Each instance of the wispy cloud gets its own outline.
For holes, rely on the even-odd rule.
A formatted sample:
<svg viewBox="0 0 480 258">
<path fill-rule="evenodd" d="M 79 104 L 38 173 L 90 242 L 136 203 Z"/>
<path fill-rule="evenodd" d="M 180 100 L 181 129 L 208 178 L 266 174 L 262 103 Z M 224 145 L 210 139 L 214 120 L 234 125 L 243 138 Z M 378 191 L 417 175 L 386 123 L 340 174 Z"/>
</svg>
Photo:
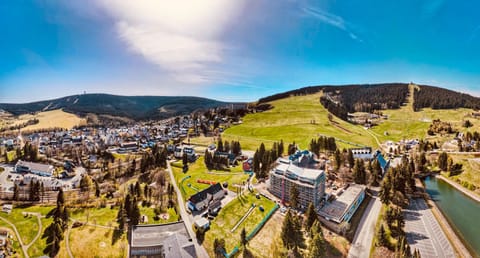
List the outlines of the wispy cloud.
<svg viewBox="0 0 480 258">
<path fill-rule="evenodd" d="M 217 75 L 214 67 L 218 67 L 224 60 L 225 53 L 229 47 L 221 39 L 222 34 L 231 22 L 241 11 L 243 1 L 207 0 L 199 1 L 166 1 L 146 0 L 132 1 L 98 0 L 100 4 L 115 20 L 118 37 L 127 44 L 130 50 L 141 55 L 148 61 L 158 66 L 179 81 L 196 84 L 208 82 Z"/>
<path fill-rule="evenodd" d="M 337 28 L 347 33 L 349 37 L 362 43 L 362 39 L 355 33 L 353 31 L 345 20 L 341 17 L 318 8 L 310 7 L 304 7 L 303 6 L 302 11 L 309 16 L 317 19 L 327 24 Z"/>
</svg>

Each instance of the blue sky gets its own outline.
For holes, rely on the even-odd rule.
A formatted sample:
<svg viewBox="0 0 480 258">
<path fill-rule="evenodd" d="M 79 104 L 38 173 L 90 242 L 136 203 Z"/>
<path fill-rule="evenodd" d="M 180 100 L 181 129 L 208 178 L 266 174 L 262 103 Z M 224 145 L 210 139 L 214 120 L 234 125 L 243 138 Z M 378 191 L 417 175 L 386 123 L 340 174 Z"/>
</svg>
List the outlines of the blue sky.
<svg viewBox="0 0 480 258">
<path fill-rule="evenodd" d="M 386 1 L 375 0 L 309 1 L 236 0 L 168 1 L 145 0 L 133 1 L 104 0 L 66 1 L 39 0 L 35 1 L 7 0 L 0 3 L 0 102 L 27 102 L 83 93 L 110 93 L 124 95 L 194 95 L 225 100 L 252 101 L 264 96 L 305 86 L 329 84 L 392 82 L 413 82 L 440 86 L 480 96 L 480 19 L 477 13 L 480 8 L 480 2 L 472 0 L 422 0 Z"/>
</svg>

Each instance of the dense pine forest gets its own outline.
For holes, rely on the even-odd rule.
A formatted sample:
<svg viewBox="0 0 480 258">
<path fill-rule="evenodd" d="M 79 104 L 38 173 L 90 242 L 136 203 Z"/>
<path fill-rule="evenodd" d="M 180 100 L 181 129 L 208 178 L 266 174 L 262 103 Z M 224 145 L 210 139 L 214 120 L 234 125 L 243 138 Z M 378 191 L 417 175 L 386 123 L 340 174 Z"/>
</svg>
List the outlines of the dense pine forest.
<svg viewBox="0 0 480 258">
<path fill-rule="evenodd" d="M 470 95 L 453 91 L 447 89 L 424 85 L 420 85 L 414 92 L 414 108 L 416 112 L 423 108 L 442 109 L 464 108 L 479 109 L 480 107 L 480 98 L 474 97 Z"/>
<path fill-rule="evenodd" d="M 350 85 L 346 86 L 324 87 L 324 94 L 319 101 L 332 113 L 345 120 L 347 119 L 347 113 L 360 112 L 372 112 L 376 110 L 393 109 L 397 109 L 406 101 L 408 94 L 408 84 L 394 83 L 387 84 L 365 85 Z"/>
</svg>

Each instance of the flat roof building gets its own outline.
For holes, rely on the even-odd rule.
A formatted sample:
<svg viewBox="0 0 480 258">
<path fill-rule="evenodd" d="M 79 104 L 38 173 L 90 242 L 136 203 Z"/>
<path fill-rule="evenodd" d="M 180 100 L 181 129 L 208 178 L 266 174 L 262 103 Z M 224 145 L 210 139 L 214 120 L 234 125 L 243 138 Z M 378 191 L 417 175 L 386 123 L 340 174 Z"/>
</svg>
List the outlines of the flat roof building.
<svg viewBox="0 0 480 258">
<path fill-rule="evenodd" d="M 51 165 L 38 163 L 28 162 L 20 160 L 19 160 L 15 166 L 15 171 L 18 173 L 30 173 L 35 174 L 41 176 L 45 176 L 49 177 L 53 175 L 54 169 L 55 168 Z"/>
<path fill-rule="evenodd" d="M 197 256 L 194 244 L 187 232 L 185 224 L 181 221 L 167 224 L 151 225 L 138 225 L 133 227 L 131 231 L 130 242 L 129 257 L 144 257 L 151 258 L 155 257 L 176 258 L 193 258 Z"/>
<path fill-rule="evenodd" d="M 301 208 L 305 209 L 312 202 L 316 208 L 318 206 L 325 192 L 325 173 L 323 170 L 304 168 L 295 165 L 287 159 L 279 158 L 277 161 L 277 165 L 270 171 L 270 180 L 269 191 L 284 202 L 290 202 L 290 191 L 295 186 L 299 192 L 299 198 L 298 202 Z"/>
<path fill-rule="evenodd" d="M 366 186 L 353 184 L 343 191 L 344 192 L 340 191 L 336 199 L 328 203 L 319 210 L 319 215 L 324 217 L 328 220 L 340 223 L 344 221 L 349 222 L 351 218 L 364 199 Z"/>
</svg>

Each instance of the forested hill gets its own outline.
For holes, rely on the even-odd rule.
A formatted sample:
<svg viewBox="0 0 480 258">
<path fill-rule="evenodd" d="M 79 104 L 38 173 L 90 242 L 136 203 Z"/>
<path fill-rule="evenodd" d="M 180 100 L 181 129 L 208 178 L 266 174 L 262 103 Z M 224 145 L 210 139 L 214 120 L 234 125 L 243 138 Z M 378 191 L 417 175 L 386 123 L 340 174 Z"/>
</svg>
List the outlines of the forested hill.
<svg viewBox="0 0 480 258">
<path fill-rule="evenodd" d="M 137 120 L 146 119 L 159 119 L 179 115 L 188 114 L 196 110 L 230 105 L 233 104 L 199 97 L 191 97 L 149 96 L 121 96 L 105 94 L 85 94 L 65 97 L 57 99 L 23 104 L 0 104 L 0 108 L 15 115 L 19 115 L 27 113 L 52 110 L 57 109 L 62 109 L 67 112 L 78 114 L 85 114 L 90 113 L 126 117 Z"/>
<path fill-rule="evenodd" d="M 390 109 L 398 108 L 407 100 L 409 89 L 408 84 L 400 83 L 387 83 L 383 84 L 372 84 L 354 85 L 332 86 L 328 85 L 322 86 L 312 86 L 286 92 L 270 96 L 259 100 L 260 103 L 267 102 L 288 97 L 290 96 L 311 94 L 323 91 L 324 95 L 320 98 L 320 102 L 332 113 L 345 120 L 347 119 L 347 113 L 360 112 L 371 112 L 375 110 Z"/>
<path fill-rule="evenodd" d="M 329 85 L 319 86 L 311 86 L 285 92 L 259 99 L 259 103 L 263 103 L 298 95 L 314 94 L 320 91 L 324 93 L 320 100 L 323 106 L 338 117 L 347 121 L 347 114 L 355 112 L 372 112 L 376 110 L 395 109 L 399 108 L 403 103 L 407 102 L 409 95 L 409 84 L 403 83 L 385 83 L 383 84 L 371 84 L 353 85 L 333 86 Z M 423 108 L 443 109 L 464 108 L 480 109 L 480 98 L 474 97 L 470 95 L 432 86 L 422 85 L 415 87 L 413 105 L 416 112 Z"/>
<path fill-rule="evenodd" d="M 467 108 L 476 109 L 480 109 L 480 98 L 476 97 L 463 93 L 453 91 L 447 89 L 424 85 L 419 85 L 414 92 L 414 105 L 415 112 L 423 108 L 442 109 Z"/>
</svg>

